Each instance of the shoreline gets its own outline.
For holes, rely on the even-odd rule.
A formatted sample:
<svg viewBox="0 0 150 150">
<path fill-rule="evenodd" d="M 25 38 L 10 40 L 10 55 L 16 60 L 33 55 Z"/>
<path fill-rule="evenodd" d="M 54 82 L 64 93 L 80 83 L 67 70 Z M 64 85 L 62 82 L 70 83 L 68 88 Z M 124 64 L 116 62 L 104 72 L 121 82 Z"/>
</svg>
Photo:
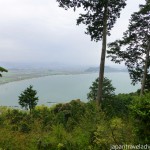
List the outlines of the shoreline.
<svg viewBox="0 0 150 150">
<path fill-rule="evenodd" d="M 26 80 L 39 78 L 51 76 L 60 75 L 74 75 L 87 74 L 92 74 L 90 73 L 83 73 L 85 72 L 81 73 L 82 72 L 78 73 L 57 73 L 44 75 L 32 76 L 33 75 L 26 77 L 22 77 L 14 79 L 13 79 L 10 81 L 5 81 L 1 83 L 0 81 L 0 86 L 3 85 L 14 82 L 17 82 Z"/>
<path fill-rule="evenodd" d="M 3 85 L 14 82 L 17 82 L 26 80 L 39 78 L 51 76 L 60 75 L 73 75 L 88 74 L 92 74 L 97 73 L 98 75 L 98 72 L 75 72 L 77 73 L 69 72 L 71 73 L 67 72 L 69 73 L 59 73 L 47 74 L 43 75 L 45 74 L 41 75 L 36 75 L 38 76 L 31 74 L 29 75 L 31 76 L 23 77 L 20 76 L 20 78 L 17 78 L 13 79 L 12 77 L 12 80 L 8 81 L 0 82 L 0 86 Z M 124 73 L 120 71 L 121 72 L 104 72 L 107 73 Z"/>
</svg>

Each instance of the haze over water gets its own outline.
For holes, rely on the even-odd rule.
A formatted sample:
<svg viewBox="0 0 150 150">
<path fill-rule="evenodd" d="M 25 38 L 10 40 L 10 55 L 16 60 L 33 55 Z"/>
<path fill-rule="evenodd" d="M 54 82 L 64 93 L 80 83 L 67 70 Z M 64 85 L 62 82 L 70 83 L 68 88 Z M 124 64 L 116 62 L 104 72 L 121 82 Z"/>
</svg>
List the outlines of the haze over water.
<svg viewBox="0 0 150 150">
<path fill-rule="evenodd" d="M 92 74 L 87 74 L 67 75 L 56 75 L 44 77 L 36 78 L 25 80 L 14 82 L 9 83 L 2 85 L 0 85 L 0 105 L 7 106 L 18 106 L 18 97 L 22 91 L 26 89 L 29 85 L 33 85 L 33 89 L 37 90 L 37 94 L 39 98 L 39 102 L 38 105 L 44 104 L 45 105 L 51 105 L 51 104 L 47 102 L 61 103 L 59 102 L 68 102 L 74 99 L 80 99 L 83 101 L 87 101 L 87 93 L 89 92 L 89 88 L 94 80 L 98 77 L 98 73 L 90 73 Z M 130 78 L 128 73 L 123 72 L 117 73 L 105 73 L 106 77 L 112 80 L 112 84 L 116 89 L 115 94 L 122 93 L 126 93 L 135 92 L 140 86 L 138 85 L 134 86 L 130 84 L 131 82 Z"/>
</svg>

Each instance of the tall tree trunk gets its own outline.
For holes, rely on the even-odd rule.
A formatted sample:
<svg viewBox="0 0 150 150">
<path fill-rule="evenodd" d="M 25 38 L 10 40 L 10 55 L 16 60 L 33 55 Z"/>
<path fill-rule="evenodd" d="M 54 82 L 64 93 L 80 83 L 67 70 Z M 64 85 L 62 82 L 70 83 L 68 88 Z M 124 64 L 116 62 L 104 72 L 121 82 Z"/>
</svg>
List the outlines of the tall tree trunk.
<svg viewBox="0 0 150 150">
<path fill-rule="evenodd" d="M 141 87 L 140 97 L 141 96 L 145 93 L 144 92 L 146 81 L 147 74 L 148 68 L 149 55 L 150 51 L 150 37 L 148 40 L 148 46 L 146 54 L 145 64 L 144 69 L 142 82 Z"/>
<path fill-rule="evenodd" d="M 97 95 L 97 105 L 99 106 L 102 100 L 102 93 L 103 95 L 102 90 L 104 75 L 105 59 L 106 54 L 106 50 L 107 36 L 107 19 L 108 7 L 107 9 L 108 4 L 106 4 L 104 13 L 103 26 L 103 35 L 102 46 L 101 59 L 100 63 L 99 76 L 98 92 Z"/>
</svg>

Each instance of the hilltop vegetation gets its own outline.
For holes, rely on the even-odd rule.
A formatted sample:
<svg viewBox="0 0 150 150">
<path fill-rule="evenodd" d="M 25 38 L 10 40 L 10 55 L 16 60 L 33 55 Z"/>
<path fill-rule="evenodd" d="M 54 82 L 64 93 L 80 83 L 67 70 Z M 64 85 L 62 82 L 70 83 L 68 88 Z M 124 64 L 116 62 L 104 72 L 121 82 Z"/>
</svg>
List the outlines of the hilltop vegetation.
<svg viewBox="0 0 150 150">
<path fill-rule="evenodd" d="M 14 109 L 10 109 L 6 107 L 0 107 L 0 149 L 17 150 L 101 150 L 109 150 L 111 145 L 136 144 L 148 144 L 150 140 L 150 114 L 149 110 L 150 106 L 150 93 L 148 93 L 140 99 L 136 94 L 120 94 L 108 101 L 104 101 L 102 105 L 102 109 L 97 108 L 95 102 L 91 101 L 87 103 L 84 103 L 79 100 L 73 100 L 69 103 L 61 104 L 51 107 L 42 106 L 38 106 L 33 110 L 31 115 L 28 111 Z"/>
<path fill-rule="evenodd" d="M 132 14 L 130 20 L 128 30 L 123 34 L 123 38 L 109 44 L 108 56 L 116 63 L 124 62 L 127 67 L 133 85 L 140 82 L 142 86 L 137 92 L 128 94 L 121 94 L 115 95 L 114 90 L 115 89 L 107 78 L 104 78 L 105 59 L 107 44 L 107 36 L 110 36 L 110 32 L 116 21 L 120 16 L 120 12 L 126 5 L 126 0 L 105 0 L 101 1 L 81 0 L 57 0 L 59 6 L 65 9 L 73 8 L 74 11 L 81 6 L 84 9 L 83 14 L 79 14 L 77 21 L 78 26 L 81 23 L 87 26 L 85 33 L 91 35 L 91 40 L 97 41 L 102 41 L 102 50 L 99 76 L 90 88 L 90 93 L 88 93 L 89 102 L 85 103 L 78 100 L 72 100 L 71 102 L 63 104 L 58 104 L 52 107 L 40 106 L 36 106 L 38 101 L 38 97 L 36 97 L 36 91 L 32 89 L 32 85 L 24 91 L 19 97 L 19 104 L 27 110 L 13 109 L 5 107 L 0 107 L 0 150 L 104 150 L 117 149 L 112 147 L 116 145 L 148 145 L 150 141 L 150 71 L 149 73 L 150 64 L 150 0 L 146 0 L 144 5 L 140 5 L 139 11 Z M 0 72 L 7 72 L 5 68 L 0 68 Z M 145 149 L 141 147 L 137 149 Z M 150 149 L 150 146 L 147 149 Z"/>
</svg>

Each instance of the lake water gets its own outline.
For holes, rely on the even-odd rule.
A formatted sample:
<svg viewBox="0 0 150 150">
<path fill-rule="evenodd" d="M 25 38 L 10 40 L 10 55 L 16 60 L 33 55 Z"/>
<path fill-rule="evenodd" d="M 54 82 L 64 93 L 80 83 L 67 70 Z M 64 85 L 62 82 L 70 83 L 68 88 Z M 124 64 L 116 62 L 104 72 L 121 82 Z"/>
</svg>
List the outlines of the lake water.
<svg viewBox="0 0 150 150">
<path fill-rule="evenodd" d="M 98 73 L 93 73 L 91 74 L 87 74 L 67 75 L 56 75 L 37 78 L 8 83 L 6 84 L 0 85 L 0 105 L 7 106 L 18 106 L 18 97 L 22 91 L 24 91 L 29 85 L 33 85 L 34 89 L 37 90 L 37 94 L 39 98 L 39 102 L 38 105 L 44 104 L 45 105 L 52 105 L 46 102 L 54 102 L 58 103 L 63 102 L 68 102 L 71 100 L 76 99 L 80 99 L 83 101 L 87 101 L 87 93 L 89 92 L 89 88 L 94 80 L 98 77 Z M 138 85 L 134 86 L 130 84 L 131 82 L 128 73 L 121 72 L 119 73 L 105 73 L 106 77 L 112 80 L 112 84 L 116 89 L 115 94 L 121 93 L 127 93 L 136 91 L 140 86 Z"/>
</svg>

